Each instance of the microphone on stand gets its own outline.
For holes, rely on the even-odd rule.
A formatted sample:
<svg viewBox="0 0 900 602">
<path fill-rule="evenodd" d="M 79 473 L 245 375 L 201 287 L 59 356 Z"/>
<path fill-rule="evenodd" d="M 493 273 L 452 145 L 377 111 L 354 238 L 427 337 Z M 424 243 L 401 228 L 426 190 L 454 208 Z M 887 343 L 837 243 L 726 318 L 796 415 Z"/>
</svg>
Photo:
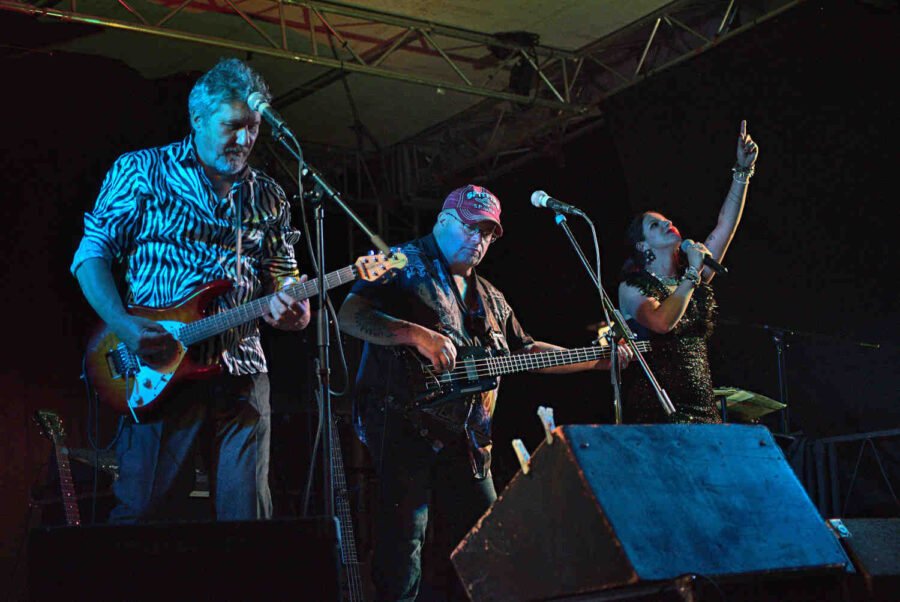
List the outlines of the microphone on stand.
<svg viewBox="0 0 900 602">
<path fill-rule="evenodd" d="M 728 269 L 723 266 L 718 262 L 708 253 L 703 256 L 703 265 L 710 268 L 718 274 L 728 274 Z M 681 250 L 686 253 L 688 248 L 695 242 L 690 239 L 684 239 L 680 246 Z"/>
<path fill-rule="evenodd" d="M 254 92 L 247 98 L 247 104 L 252 111 L 259 112 L 264 119 L 270 124 L 277 135 L 285 135 L 293 139 L 295 137 L 284 120 L 274 109 L 271 105 L 260 92 Z"/>
<path fill-rule="evenodd" d="M 531 203 L 536 207 L 541 207 L 548 208 L 560 213 L 565 213 L 582 217 L 586 217 L 583 211 L 571 205 L 562 202 L 550 196 L 542 190 L 537 190 L 531 196 Z"/>
</svg>

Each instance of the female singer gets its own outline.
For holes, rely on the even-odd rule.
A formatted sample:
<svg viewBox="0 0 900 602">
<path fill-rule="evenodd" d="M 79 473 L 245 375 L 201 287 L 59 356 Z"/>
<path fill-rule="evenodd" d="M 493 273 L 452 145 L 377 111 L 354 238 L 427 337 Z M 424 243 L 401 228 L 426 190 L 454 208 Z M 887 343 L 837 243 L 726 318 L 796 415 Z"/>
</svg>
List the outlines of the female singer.
<svg viewBox="0 0 900 602">
<path fill-rule="evenodd" d="M 722 422 L 714 396 L 709 366 L 707 341 L 712 331 L 716 308 L 711 281 L 716 273 L 702 264 L 705 256 L 721 262 L 739 224 L 750 179 L 754 172 L 759 149 L 747 132 L 746 121 L 742 121 L 737 146 L 737 160 L 733 170 L 733 181 L 720 211 L 716 226 L 703 243 L 685 240 L 671 221 L 658 212 L 648 211 L 636 216 L 626 231 L 626 244 L 631 255 L 625 262 L 619 292 L 620 308 L 640 338 L 649 338 L 654 350 L 647 355 L 647 361 L 660 384 L 667 392 L 677 411 L 668 417 L 643 373 L 631 373 L 626 380 L 623 410 L 625 421 L 631 423 L 686 422 L 711 423 Z"/>
</svg>

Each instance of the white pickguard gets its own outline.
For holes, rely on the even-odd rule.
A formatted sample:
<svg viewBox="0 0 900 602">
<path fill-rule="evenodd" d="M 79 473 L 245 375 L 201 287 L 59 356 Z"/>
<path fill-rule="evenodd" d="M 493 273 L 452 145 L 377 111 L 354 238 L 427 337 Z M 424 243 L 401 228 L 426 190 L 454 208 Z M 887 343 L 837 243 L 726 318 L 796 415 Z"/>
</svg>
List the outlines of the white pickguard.
<svg viewBox="0 0 900 602">
<path fill-rule="evenodd" d="M 187 349 L 179 340 L 179 352 L 174 359 L 166 365 L 155 368 L 148 366 L 135 356 L 134 361 L 139 367 L 137 372 L 133 377 L 133 381 L 128 396 L 128 404 L 133 414 L 135 409 L 143 407 L 158 398 L 170 381 L 180 365 Z M 161 321 L 157 323 L 162 326 L 178 340 L 178 331 L 184 323 L 172 321 Z"/>
</svg>

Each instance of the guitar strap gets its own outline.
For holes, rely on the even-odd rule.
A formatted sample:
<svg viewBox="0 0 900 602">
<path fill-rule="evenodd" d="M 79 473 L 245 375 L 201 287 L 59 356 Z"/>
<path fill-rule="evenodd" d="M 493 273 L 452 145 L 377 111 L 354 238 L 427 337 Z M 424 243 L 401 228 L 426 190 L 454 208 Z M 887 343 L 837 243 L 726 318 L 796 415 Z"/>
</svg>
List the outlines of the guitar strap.
<svg viewBox="0 0 900 602">
<path fill-rule="evenodd" d="M 491 347 L 498 351 L 508 351 L 508 346 L 501 326 L 497 319 L 496 307 L 494 307 L 493 298 L 485 292 L 481 279 L 476 276 L 475 280 L 477 284 L 480 304 L 482 305 L 488 327 L 486 337 L 491 339 L 484 344 Z"/>
<path fill-rule="evenodd" d="M 243 200 L 243 183 L 241 180 L 237 187 L 237 194 L 234 194 L 236 188 L 232 187 L 230 194 L 232 197 L 232 204 L 234 211 L 233 221 L 235 234 L 236 256 L 235 277 L 237 281 L 240 281 L 241 275 L 242 236 Z"/>
<path fill-rule="evenodd" d="M 462 321 L 464 333 L 467 339 L 466 344 L 476 346 L 487 346 L 493 341 L 494 337 L 490 336 L 491 332 L 496 326 L 496 321 L 487 309 L 484 300 L 483 290 L 479 279 L 474 269 L 469 287 L 474 286 L 474 293 L 477 306 L 475 309 L 469 308 L 462 296 L 454 280 L 449 266 L 439 248 L 437 253 L 440 265 L 452 291 Z M 485 320 L 489 326 L 483 333 L 473 332 L 477 320 Z"/>
<path fill-rule="evenodd" d="M 503 337 L 495 317 L 486 305 L 483 286 L 474 269 L 467 290 L 474 293 L 477 306 L 474 310 L 466 304 L 453 278 L 448 264 L 438 248 L 439 263 L 447 277 L 463 321 L 463 325 L 468 345 L 483 346 L 493 346 L 496 350 L 501 348 L 497 339 Z M 489 475 L 491 462 L 491 445 L 480 446 L 476 436 L 468 424 L 475 409 L 481 402 L 481 396 L 470 399 L 467 415 L 463 427 L 466 435 L 468 456 L 475 480 L 483 480 Z M 479 322 L 484 324 L 478 329 Z M 496 394 L 490 391 L 489 395 Z"/>
<path fill-rule="evenodd" d="M 250 168 L 247 177 L 238 181 L 229 192 L 234 210 L 234 215 L 233 219 L 236 241 L 236 258 L 235 277 L 238 282 L 241 278 L 242 260 L 243 209 L 244 203 L 244 185 L 246 184 L 249 188 L 249 198 L 251 206 L 254 202 L 255 196 L 255 173 Z"/>
</svg>

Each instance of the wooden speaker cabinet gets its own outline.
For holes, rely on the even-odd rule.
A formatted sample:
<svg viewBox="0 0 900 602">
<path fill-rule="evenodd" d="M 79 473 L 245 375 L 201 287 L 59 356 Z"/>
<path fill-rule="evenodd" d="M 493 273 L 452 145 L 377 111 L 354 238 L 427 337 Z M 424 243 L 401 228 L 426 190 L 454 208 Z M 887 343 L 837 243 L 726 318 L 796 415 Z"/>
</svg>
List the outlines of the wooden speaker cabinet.
<svg viewBox="0 0 900 602">
<path fill-rule="evenodd" d="M 544 441 L 531 458 L 528 475 L 520 471 L 452 554 L 453 562 L 472 600 L 544 600 L 670 580 L 691 574 L 713 579 L 752 575 L 781 575 L 818 572 L 840 575 L 851 563 L 838 540 L 814 507 L 769 431 L 762 426 L 728 425 L 575 425 L 555 428 L 552 445 Z"/>
</svg>

